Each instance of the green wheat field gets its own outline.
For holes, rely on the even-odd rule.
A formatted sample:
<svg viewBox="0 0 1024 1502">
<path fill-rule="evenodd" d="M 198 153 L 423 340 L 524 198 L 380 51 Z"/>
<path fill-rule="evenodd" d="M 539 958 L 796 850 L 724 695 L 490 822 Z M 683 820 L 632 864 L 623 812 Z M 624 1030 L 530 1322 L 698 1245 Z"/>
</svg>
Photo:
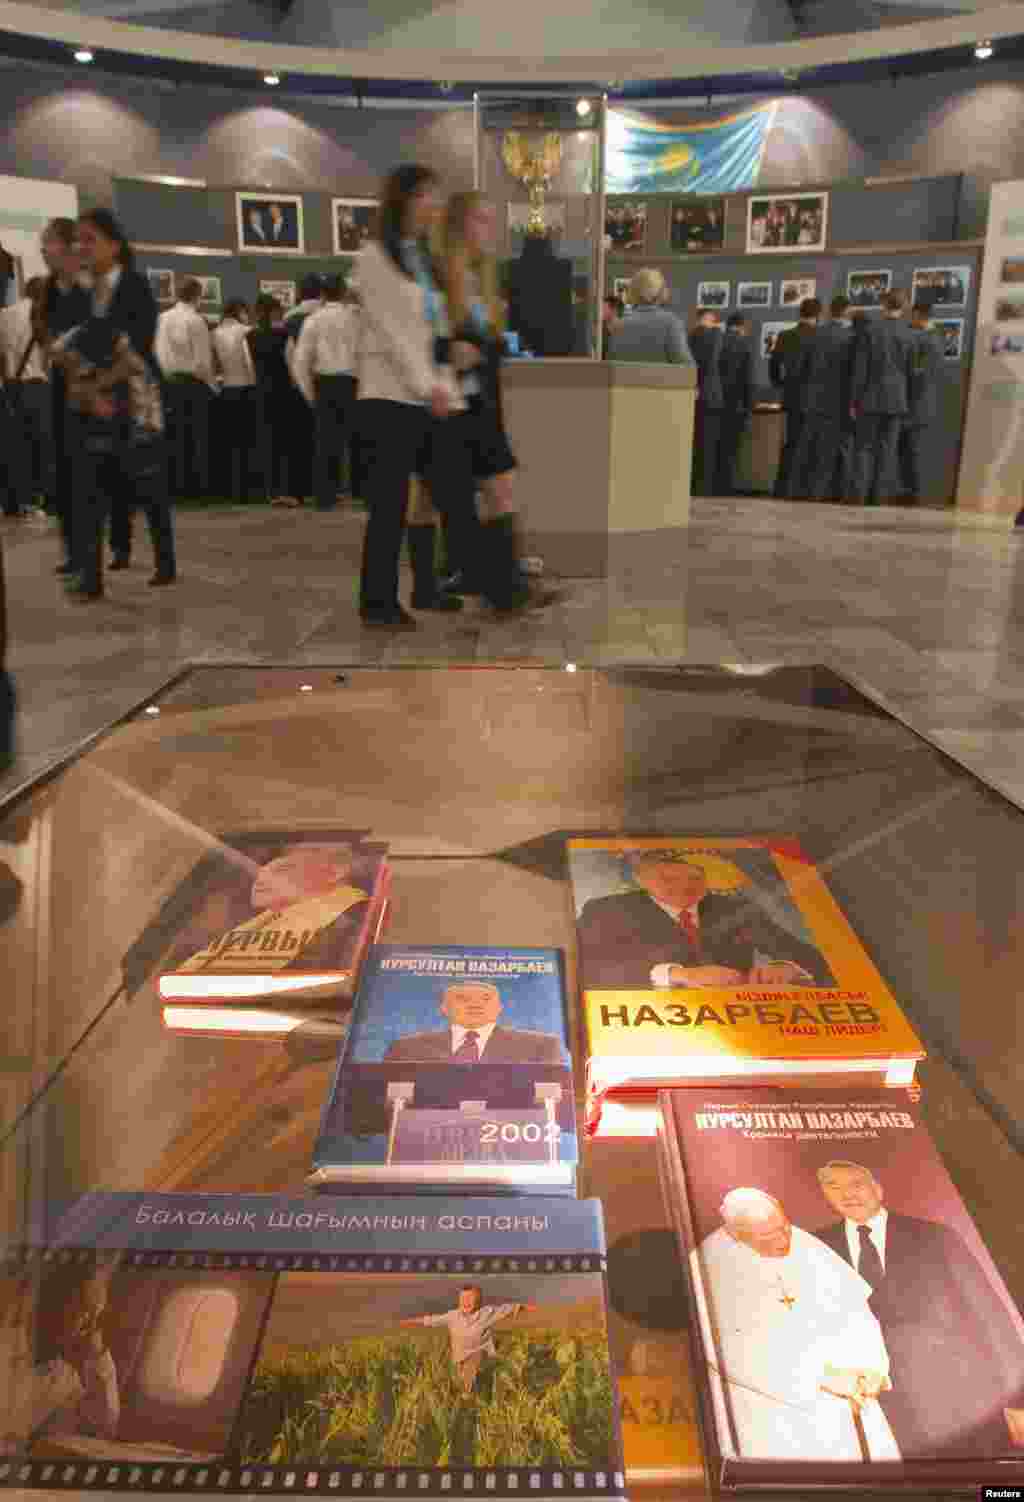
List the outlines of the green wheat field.
<svg viewBox="0 0 1024 1502">
<path fill-rule="evenodd" d="M 497 1360 L 485 1363 L 471 1398 L 464 1398 L 450 1363 L 446 1331 L 425 1341 L 402 1336 L 357 1338 L 342 1345 L 278 1353 L 258 1363 L 240 1419 L 239 1452 L 242 1462 L 273 1464 L 353 1464 L 371 1466 L 553 1466 L 608 1467 L 614 1453 L 612 1388 L 604 1329 L 579 1328 L 570 1333 L 540 1329 L 497 1337 Z"/>
</svg>

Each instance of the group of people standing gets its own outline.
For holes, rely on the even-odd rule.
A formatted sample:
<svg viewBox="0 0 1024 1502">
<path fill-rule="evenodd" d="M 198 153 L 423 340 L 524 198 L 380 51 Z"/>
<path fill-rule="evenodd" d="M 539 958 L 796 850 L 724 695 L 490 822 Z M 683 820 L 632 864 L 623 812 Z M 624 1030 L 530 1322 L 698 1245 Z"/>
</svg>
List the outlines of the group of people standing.
<svg viewBox="0 0 1024 1502">
<path fill-rule="evenodd" d="M 842 501 L 873 505 L 897 498 L 902 504 L 917 504 L 923 493 L 922 463 L 927 433 L 938 418 L 943 351 L 932 329 L 930 305 L 915 302 L 907 323 L 905 294 L 898 290 L 885 293 L 878 316 L 852 311 L 845 295 L 832 298 L 828 320 L 822 320 L 822 304 L 815 298 L 802 301 L 798 325 L 779 336 L 770 360 L 770 380 L 782 391 L 786 434 L 775 485 L 776 497 Z"/>
</svg>

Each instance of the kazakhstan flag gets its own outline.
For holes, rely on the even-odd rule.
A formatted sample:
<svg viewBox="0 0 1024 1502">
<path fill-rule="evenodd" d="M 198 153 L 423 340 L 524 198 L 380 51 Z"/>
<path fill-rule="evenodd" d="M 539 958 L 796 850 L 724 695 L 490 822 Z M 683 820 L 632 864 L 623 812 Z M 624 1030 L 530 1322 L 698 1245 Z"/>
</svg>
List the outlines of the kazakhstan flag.
<svg viewBox="0 0 1024 1502">
<path fill-rule="evenodd" d="M 679 128 L 610 110 L 608 117 L 606 190 L 611 193 L 663 192 L 705 194 L 721 194 L 755 187 L 766 138 L 777 109 L 776 100 L 718 120 Z"/>
</svg>

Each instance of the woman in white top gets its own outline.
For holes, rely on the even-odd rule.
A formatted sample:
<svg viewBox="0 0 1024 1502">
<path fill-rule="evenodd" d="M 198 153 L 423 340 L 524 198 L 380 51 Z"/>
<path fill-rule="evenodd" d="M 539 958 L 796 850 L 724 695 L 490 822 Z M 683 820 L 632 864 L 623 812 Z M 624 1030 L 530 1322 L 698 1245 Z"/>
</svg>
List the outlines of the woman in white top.
<svg viewBox="0 0 1024 1502">
<path fill-rule="evenodd" d="M 433 171 L 413 164 L 395 169 L 383 186 L 377 238 L 367 244 L 359 263 L 359 290 L 362 309 L 359 379 L 358 423 L 364 498 L 369 511 L 361 574 L 360 612 L 364 625 L 411 629 L 416 623 L 401 607 L 398 597 L 398 568 L 412 475 L 426 475 L 437 507 L 445 511 L 449 490 L 443 468 L 434 462 L 433 439 L 438 425 L 464 406 L 450 360 L 464 352 L 450 342 L 445 300 L 427 240 L 442 207 Z"/>
</svg>

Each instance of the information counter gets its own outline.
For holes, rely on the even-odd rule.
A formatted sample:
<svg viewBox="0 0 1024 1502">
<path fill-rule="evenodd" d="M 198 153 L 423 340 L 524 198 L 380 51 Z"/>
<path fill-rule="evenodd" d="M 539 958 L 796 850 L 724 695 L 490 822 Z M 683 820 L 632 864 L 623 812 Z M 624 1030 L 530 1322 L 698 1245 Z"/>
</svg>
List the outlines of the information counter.
<svg viewBox="0 0 1024 1502">
<path fill-rule="evenodd" d="M 695 367 L 570 359 L 518 359 L 504 366 L 504 401 L 507 428 L 519 462 L 521 506 L 530 545 L 553 571 L 580 577 L 601 577 L 629 560 L 631 538 L 684 528 L 688 523 L 696 382 Z"/>
</svg>

